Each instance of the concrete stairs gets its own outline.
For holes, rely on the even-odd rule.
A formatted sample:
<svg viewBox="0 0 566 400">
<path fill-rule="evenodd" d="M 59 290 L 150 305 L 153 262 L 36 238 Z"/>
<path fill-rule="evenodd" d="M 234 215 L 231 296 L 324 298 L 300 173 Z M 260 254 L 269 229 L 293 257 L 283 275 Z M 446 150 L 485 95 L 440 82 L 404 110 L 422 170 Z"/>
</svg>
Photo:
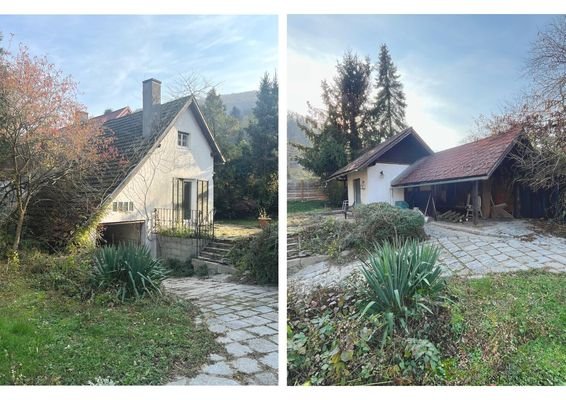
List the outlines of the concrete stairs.
<svg viewBox="0 0 566 400">
<path fill-rule="evenodd" d="M 290 260 L 295 259 L 300 257 L 300 246 L 299 239 L 298 235 L 294 234 L 290 234 L 292 235 L 287 235 L 287 259 Z"/>
<path fill-rule="evenodd" d="M 209 273 L 226 273 L 231 274 L 236 272 L 235 268 L 231 265 L 227 256 L 229 252 L 234 246 L 234 241 L 227 239 L 214 239 L 213 241 L 209 242 L 203 250 L 201 250 L 197 258 L 193 259 L 193 266 L 197 267 L 198 266 L 203 265 L 207 266 Z"/>
</svg>

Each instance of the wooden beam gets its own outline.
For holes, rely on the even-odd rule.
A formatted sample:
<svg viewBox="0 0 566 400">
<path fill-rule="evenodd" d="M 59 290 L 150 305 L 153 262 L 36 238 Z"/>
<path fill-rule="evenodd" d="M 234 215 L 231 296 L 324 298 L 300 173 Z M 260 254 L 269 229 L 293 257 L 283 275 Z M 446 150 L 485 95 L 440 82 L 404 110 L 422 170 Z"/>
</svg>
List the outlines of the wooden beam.
<svg viewBox="0 0 566 400">
<path fill-rule="evenodd" d="M 478 220 L 478 182 L 477 180 L 473 182 L 472 191 L 472 198 L 473 218 L 473 224 L 477 226 Z"/>
</svg>

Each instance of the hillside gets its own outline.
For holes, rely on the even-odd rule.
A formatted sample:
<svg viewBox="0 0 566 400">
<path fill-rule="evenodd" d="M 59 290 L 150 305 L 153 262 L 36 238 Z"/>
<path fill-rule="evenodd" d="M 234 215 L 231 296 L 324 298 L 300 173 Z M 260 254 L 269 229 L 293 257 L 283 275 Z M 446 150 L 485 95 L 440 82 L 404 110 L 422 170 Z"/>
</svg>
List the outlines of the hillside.
<svg viewBox="0 0 566 400">
<path fill-rule="evenodd" d="M 257 97 L 257 91 L 253 90 L 244 92 L 227 94 L 221 94 L 221 98 L 226 107 L 226 110 L 229 114 L 234 106 L 240 110 L 242 117 L 251 116 L 252 110 L 255 105 Z"/>
</svg>

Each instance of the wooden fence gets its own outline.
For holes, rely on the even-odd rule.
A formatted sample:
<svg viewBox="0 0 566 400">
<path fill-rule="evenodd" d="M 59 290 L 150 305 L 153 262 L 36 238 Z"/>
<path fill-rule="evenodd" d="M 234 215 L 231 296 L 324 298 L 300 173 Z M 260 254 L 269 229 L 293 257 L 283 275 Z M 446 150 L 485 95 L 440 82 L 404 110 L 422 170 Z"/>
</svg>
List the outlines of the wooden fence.
<svg viewBox="0 0 566 400">
<path fill-rule="evenodd" d="M 287 188 L 287 197 L 288 201 L 297 201 L 320 200 L 327 200 L 327 196 L 325 194 L 323 190 L 322 184 L 318 181 L 311 181 L 302 180 L 298 181 L 288 181 Z"/>
</svg>

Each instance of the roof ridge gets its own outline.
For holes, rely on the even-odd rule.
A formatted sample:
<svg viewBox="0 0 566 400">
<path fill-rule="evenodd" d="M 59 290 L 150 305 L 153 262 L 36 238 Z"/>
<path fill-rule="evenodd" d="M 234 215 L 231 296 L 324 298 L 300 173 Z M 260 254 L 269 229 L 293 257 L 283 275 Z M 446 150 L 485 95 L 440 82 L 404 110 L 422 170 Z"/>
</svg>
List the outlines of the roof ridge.
<svg viewBox="0 0 566 400">
<path fill-rule="evenodd" d="M 519 125 L 516 125 L 506 130 L 475 140 L 465 143 L 452 147 L 436 152 L 434 154 L 439 154 L 466 146 L 490 140 L 494 140 L 504 135 L 510 134 L 514 129 L 518 129 L 515 135 L 519 135 L 523 128 Z"/>
<path fill-rule="evenodd" d="M 111 122 L 121 120 L 122 118 L 131 117 L 135 115 L 143 112 L 143 108 L 136 111 L 133 111 L 126 115 L 106 121 L 104 124 L 104 126 L 107 122 Z M 174 102 L 179 102 L 182 100 L 186 101 L 190 100 L 192 96 L 191 95 L 187 95 L 187 96 L 180 97 L 161 104 L 161 106 L 169 105 L 170 104 Z M 125 108 L 129 108 L 129 106 L 125 106 L 127 107 L 122 107 Z"/>
</svg>

